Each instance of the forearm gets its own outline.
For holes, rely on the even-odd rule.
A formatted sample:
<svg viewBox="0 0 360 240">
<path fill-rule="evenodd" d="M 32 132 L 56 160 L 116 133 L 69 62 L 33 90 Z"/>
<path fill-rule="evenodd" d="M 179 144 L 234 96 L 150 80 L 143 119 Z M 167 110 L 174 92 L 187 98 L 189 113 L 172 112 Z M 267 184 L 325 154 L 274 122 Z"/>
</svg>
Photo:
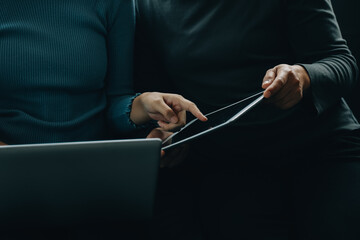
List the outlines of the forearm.
<svg viewBox="0 0 360 240">
<path fill-rule="evenodd" d="M 356 84 L 358 79 L 358 69 L 354 58 L 349 54 L 342 54 L 340 55 L 332 56 L 321 60 L 311 64 L 301 64 L 307 71 L 311 80 L 311 94 L 313 101 L 315 107 L 319 113 L 323 112 L 336 102 L 342 97 L 347 95 L 352 90 Z"/>
<path fill-rule="evenodd" d="M 332 9 L 330 0 L 295 0 L 287 2 L 288 35 L 290 44 L 293 50 L 294 60 L 305 68 L 309 75 L 311 83 L 311 96 L 318 113 L 321 113 L 337 102 L 344 96 L 355 86 L 358 79 L 358 71 L 355 60 L 347 46 L 345 41 L 342 36 Z"/>
</svg>

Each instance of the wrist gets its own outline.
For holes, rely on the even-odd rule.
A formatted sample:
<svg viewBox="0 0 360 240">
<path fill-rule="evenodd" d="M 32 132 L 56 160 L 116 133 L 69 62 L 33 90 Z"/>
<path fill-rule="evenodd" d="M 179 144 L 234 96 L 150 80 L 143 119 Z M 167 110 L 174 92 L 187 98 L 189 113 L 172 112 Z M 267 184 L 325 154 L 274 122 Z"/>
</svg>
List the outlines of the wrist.
<svg viewBox="0 0 360 240">
<path fill-rule="evenodd" d="M 311 82 L 309 75 L 307 71 L 303 66 L 299 65 L 294 65 L 295 71 L 297 74 L 299 78 L 302 83 L 302 85 L 303 91 L 304 91 L 310 88 Z"/>
<path fill-rule="evenodd" d="M 151 118 L 149 117 L 145 108 L 143 98 L 146 97 L 146 93 L 143 93 L 138 96 L 133 100 L 130 113 L 130 117 L 131 121 L 137 125 L 141 125 L 151 120 Z"/>
</svg>

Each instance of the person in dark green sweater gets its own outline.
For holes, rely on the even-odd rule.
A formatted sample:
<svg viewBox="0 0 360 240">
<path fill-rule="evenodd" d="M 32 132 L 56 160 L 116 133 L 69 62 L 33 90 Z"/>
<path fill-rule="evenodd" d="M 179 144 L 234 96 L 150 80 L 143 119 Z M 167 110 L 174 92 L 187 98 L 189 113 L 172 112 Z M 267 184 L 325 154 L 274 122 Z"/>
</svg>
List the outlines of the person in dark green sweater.
<svg viewBox="0 0 360 240">
<path fill-rule="evenodd" d="M 160 120 L 160 125 L 166 128 L 176 127 L 185 121 L 182 110 L 188 110 L 204 120 L 203 116 L 194 104 L 178 95 L 153 92 L 134 96 L 132 84 L 133 37 L 135 24 L 134 5 L 133 0 L 91 0 L 59 1 L 34 0 L 29 2 L 24 0 L 15 1 L 7 0 L 0 3 L 0 141 L 10 144 L 97 140 L 124 137 L 132 132 L 145 127 L 145 123 L 151 119 Z"/>
<path fill-rule="evenodd" d="M 64 0 L 59 1 L 37 0 L 0 0 L 0 141 L 9 144 L 41 143 L 96 140 L 130 137 L 129 134 L 143 130 L 149 131 L 156 125 L 147 123 L 153 118 L 164 129 L 177 128 L 185 123 L 185 111 L 189 111 L 201 119 L 206 120 L 195 104 L 178 95 L 153 92 L 134 94 L 132 86 L 133 45 L 135 21 L 134 1 L 130 0 Z M 68 229 L 29 229 L 22 231 L 11 231 L 7 233 L 0 226 L 0 239 L 66 239 Z M 77 235 L 77 230 L 72 229 L 69 234 Z M 113 237 L 122 232 L 116 228 Z M 27 226 L 17 226 L 21 229 Z M 84 230 L 92 232 L 90 228 Z"/>
<path fill-rule="evenodd" d="M 232 103 L 263 90 L 266 101 L 254 108 L 231 126 L 190 144 L 188 156 L 184 160 L 183 164 L 173 169 L 163 169 L 160 179 L 157 214 L 153 232 L 157 239 L 360 239 L 359 227 L 360 221 L 360 125 L 343 98 L 356 86 L 359 76 L 356 62 L 340 32 L 330 0 L 137 0 L 137 27 L 135 51 L 136 90 L 148 91 L 154 89 L 177 92 L 196 103 L 205 113 Z"/>
</svg>

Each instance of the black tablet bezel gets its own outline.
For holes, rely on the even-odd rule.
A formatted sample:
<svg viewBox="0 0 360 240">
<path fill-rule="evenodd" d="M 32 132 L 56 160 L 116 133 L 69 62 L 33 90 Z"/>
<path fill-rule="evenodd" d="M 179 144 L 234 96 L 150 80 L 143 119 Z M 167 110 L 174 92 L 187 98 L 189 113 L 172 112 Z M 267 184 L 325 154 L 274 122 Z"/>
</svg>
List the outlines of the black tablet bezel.
<svg viewBox="0 0 360 240">
<path fill-rule="evenodd" d="M 205 130 L 184 138 L 175 142 L 171 142 L 173 138 L 179 136 L 177 135 L 185 131 L 190 131 L 188 130 L 196 124 L 194 123 L 200 122 L 197 124 L 206 124 L 197 119 L 194 119 L 188 123 L 182 128 L 177 132 L 176 132 L 163 141 L 162 150 L 168 150 L 183 143 L 196 139 L 211 132 L 221 128 L 230 124 L 236 120 L 247 112 L 259 103 L 264 99 L 263 92 L 260 92 L 234 103 L 221 108 L 205 115 L 211 121 L 211 116 L 226 111 L 230 111 L 228 110 L 235 107 L 238 105 L 247 101 L 251 102 L 239 110 L 236 110 L 232 116 L 227 118 L 225 121 L 223 120 L 211 126 Z"/>
</svg>

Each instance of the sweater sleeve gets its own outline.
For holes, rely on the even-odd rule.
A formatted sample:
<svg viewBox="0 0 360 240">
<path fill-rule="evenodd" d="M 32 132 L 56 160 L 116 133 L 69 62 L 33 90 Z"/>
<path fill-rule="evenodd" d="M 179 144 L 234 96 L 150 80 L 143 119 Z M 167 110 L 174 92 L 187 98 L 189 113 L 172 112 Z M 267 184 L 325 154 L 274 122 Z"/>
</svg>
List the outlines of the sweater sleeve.
<svg viewBox="0 0 360 240">
<path fill-rule="evenodd" d="M 123 134 L 127 134 L 135 130 L 137 127 L 130 119 L 130 114 L 132 102 L 136 96 L 133 91 L 132 75 L 133 67 L 133 46 L 135 22 L 134 2 L 131 0 L 121 0 L 115 1 L 117 4 L 111 7 L 108 16 L 108 23 L 109 21 L 107 39 L 108 63 L 106 81 L 107 100 L 108 104 L 107 115 L 109 129 L 114 135 Z"/>
<path fill-rule="evenodd" d="M 318 114 L 325 111 L 342 97 L 349 93 L 356 84 L 358 77 L 358 71 L 355 60 L 347 46 L 346 42 L 342 37 L 337 21 L 332 8 L 330 0 L 288 0 L 286 4 L 287 10 L 286 16 L 288 25 L 287 26 L 289 37 L 289 41 L 295 55 L 295 61 L 299 62 L 307 71 L 311 80 L 311 97 Z"/>
</svg>

